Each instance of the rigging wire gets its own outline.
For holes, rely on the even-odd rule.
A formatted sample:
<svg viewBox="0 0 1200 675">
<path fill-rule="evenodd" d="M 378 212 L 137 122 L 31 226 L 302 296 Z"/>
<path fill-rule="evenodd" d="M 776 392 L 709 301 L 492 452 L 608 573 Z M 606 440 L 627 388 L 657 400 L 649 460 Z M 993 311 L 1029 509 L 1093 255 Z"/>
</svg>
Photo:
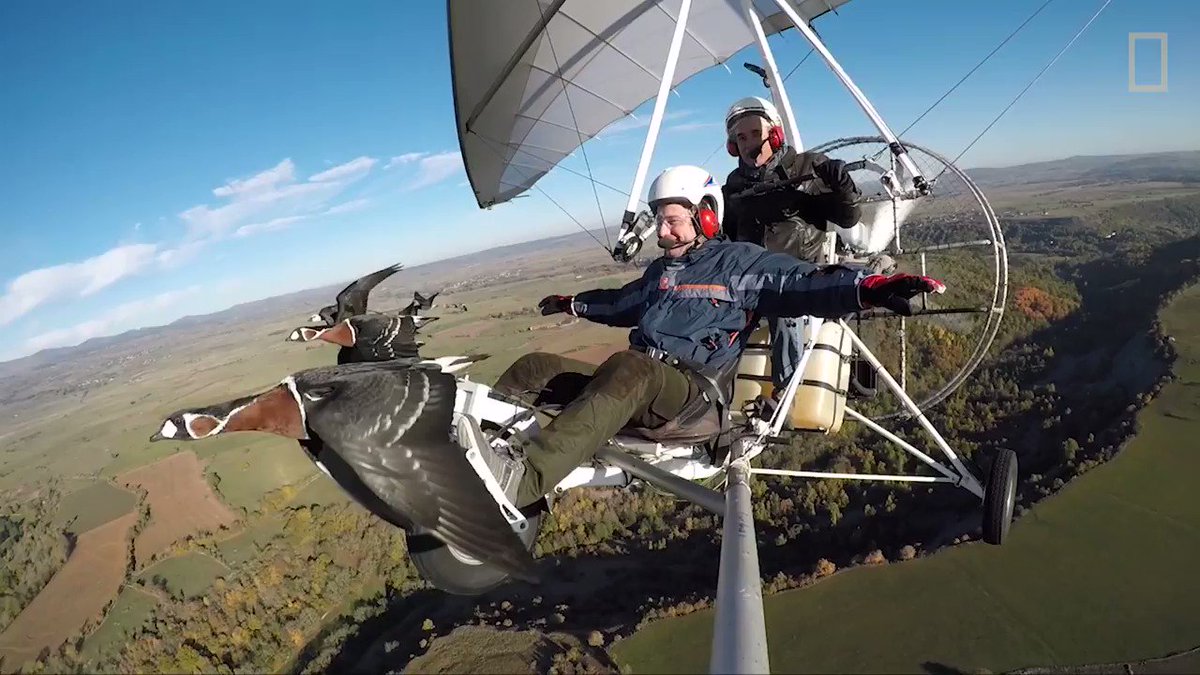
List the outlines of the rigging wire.
<svg viewBox="0 0 1200 675">
<path fill-rule="evenodd" d="M 1090 26 L 1113 0 L 1105 0 L 1101 6 L 1064 46 L 996 116 L 949 164 L 953 165 L 993 127 L 1041 77 L 1049 68 L 1053 66 Z M 947 166 L 935 179 L 939 178 L 948 168 Z"/>
<path fill-rule="evenodd" d="M 1010 41 L 1054 0 L 1047 0 L 1031 14 L 972 68 L 906 127 L 895 136 L 901 138 L 960 86 L 1004 46 Z M 885 146 L 872 158 L 876 161 L 889 148 Z"/>
<path fill-rule="evenodd" d="M 599 245 L 605 248 L 606 252 L 610 249 L 602 242 L 563 206 L 555 200 L 543 189 L 536 182 L 530 185 L 550 201 L 571 220 L 585 233 L 589 235 Z M 472 131 L 468 133 L 471 133 L 484 142 L 482 146 L 487 148 L 497 155 L 503 161 L 508 161 L 504 154 L 492 145 L 500 143 Z M 607 227 L 602 223 L 602 228 L 604 228 L 607 236 Z"/>
<path fill-rule="evenodd" d="M 600 241 L 593 232 L 589 230 L 577 219 L 558 202 L 551 197 L 547 192 L 535 183 L 532 187 L 548 199 L 566 215 L 578 226 L 594 240 L 599 245 L 605 248 L 606 252 L 611 249 L 605 246 L 605 243 Z M 607 229 L 602 222 L 602 226 L 605 230 L 607 240 Z"/>
<path fill-rule="evenodd" d="M 611 250 L 608 231 L 596 185 L 584 141 L 570 97 L 566 81 L 563 76 L 562 67 L 554 47 L 549 22 L 545 14 L 545 7 L 542 6 L 542 19 L 545 26 L 545 35 L 554 62 L 558 80 L 562 86 L 562 91 L 576 131 L 580 149 L 590 181 L 602 227 L 605 233 L 606 251 Z"/>
</svg>

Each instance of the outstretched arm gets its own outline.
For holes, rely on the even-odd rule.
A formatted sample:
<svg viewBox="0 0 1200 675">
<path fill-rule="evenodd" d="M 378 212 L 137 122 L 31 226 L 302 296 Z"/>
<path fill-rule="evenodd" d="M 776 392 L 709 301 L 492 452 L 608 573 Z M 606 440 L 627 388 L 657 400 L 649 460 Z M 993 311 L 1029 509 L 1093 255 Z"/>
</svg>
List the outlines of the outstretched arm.
<svg viewBox="0 0 1200 675">
<path fill-rule="evenodd" d="M 644 276 L 616 289 L 594 289 L 571 296 L 556 295 L 545 298 L 538 304 L 544 315 L 563 312 L 602 324 L 619 327 L 632 327 L 637 325 L 648 298 L 647 288 Z"/>
<path fill-rule="evenodd" d="M 867 274 L 863 271 L 838 266 L 822 268 L 784 253 L 773 253 L 757 248 L 753 257 L 747 256 L 746 264 L 734 281 L 735 290 L 747 306 L 766 316 L 795 317 L 808 315 L 829 318 L 836 318 L 862 309 L 858 296 L 858 285 Z"/>
<path fill-rule="evenodd" d="M 945 285 L 931 278 L 902 274 L 889 276 L 868 275 L 866 271 L 837 265 L 819 267 L 781 253 L 764 252 L 749 260 L 735 281 L 735 288 L 744 302 L 765 316 L 795 317 L 808 315 L 826 318 L 836 318 L 862 309 L 882 307 L 904 315 L 912 315 L 909 299 L 922 293 L 943 293 Z"/>
</svg>

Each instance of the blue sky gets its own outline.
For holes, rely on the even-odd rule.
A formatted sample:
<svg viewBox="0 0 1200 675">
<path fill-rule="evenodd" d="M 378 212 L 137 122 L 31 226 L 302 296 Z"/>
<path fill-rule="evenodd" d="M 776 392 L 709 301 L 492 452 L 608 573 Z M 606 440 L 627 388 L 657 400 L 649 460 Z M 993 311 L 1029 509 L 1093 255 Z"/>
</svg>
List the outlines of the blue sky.
<svg viewBox="0 0 1200 675">
<path fill-rule="evenodd" d="M 348 278 L 395 261 L 411 265 L 501 244 L 578 230 L 561 211 L 538 193 L 487 212 L 478 209 L 466 184 L 454 128 L 443 2 L 77 3 L 11 0 L 0 4 L 0 148 L 0 232 L 0 360 Z M 1200 133 L 1192 121 L 1200 103 L 1200 6 L 1192 0 L 1115 0 L 1074 47 L 960 163 L 964 166 L 1001 165 L 1066 156 L 1200 148 Z M 816 24 L 824 39 L 894 129 L 900 130 L 1044 0 L 994 2 L 857 0 Z M 954 156 L 1099 7 L 1102 0 L 1058 0 L 906 137 Z M 714 68 L 680 86 L 650 172 L 672 164 L 701 163 L 723 176 L 733 161 L 721 151 L 720 120 L 729 101 L 762 90 L 739 64 L 758 57 L 753 47 L 731 60 L 733 73 Z M 814 55 L 788 82 L 805 143 L 874 131 L 828 70 Z M 1169 93 L 1129 94 L 1127 36 L 1130 31 L 1169 33 Z M 597 178 L 623 188 L 631 181 L 643 139 L 636 122 L 624 122 L 586 145 Z M 568 173 L 555 171 L 540 185 L 589 227 L 600 222 L 590 184 Z M 780 68 L 788 71 L 808 49 L 799 35 L 772 38 Z M 1158 72 L 1157 47 L 1146 42 L 1138 47 L 1139 78 Z M 600 189 L 604 216 L 611 225 L 625 205 L 621 194 Z M 563 166 L 585 170 L 579 152 Z"/>
</svg>

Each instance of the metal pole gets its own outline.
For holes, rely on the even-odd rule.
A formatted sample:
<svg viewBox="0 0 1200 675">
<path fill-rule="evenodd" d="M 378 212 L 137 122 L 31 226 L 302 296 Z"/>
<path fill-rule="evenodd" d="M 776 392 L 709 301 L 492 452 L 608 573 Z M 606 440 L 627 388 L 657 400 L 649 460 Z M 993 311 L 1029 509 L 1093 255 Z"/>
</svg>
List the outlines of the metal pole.
<svg viewBox="0 0 1200 675">
<path fill-rule="evenodd" d="M 810 43 L 820 55 L 858 103 L 868 117 L 891 147 L 893 153 L 914 178 L 914 185 L 920 192 L 925 192 L 926 182 L 923 175 L 901 145 L 896 137 L 862 91 L 856 85 L 808 24 L 799 14 L 788 0 L 775 0 L 776 4 L 787 14 L 797 29 Z"/>
<path fill-rule="evenodd" d="M 839 320 L 860 352 L 876 369 L 879 375 L 898 398 L 948 458 L 955 469 L 961 476 L 965 487 L 982 499 L 985 490 L 973 474 L 969 472 L 941 435 L 916 404 L 898 384 L 878 359 L 844 321 Z"/>
<path fill-rule="evenodd" d="M 629 197 L 622 223 L 622 230 L 634 222 L 637 207 L 658 135 L 672 83 L 683 38 L 686 33 L 686 25 L 690 10 L 691 0 L 682 0 L 657 96 L 654 109 Z"/>
<path fill-rule="evenodd" d="M 751 504 L 750 465 L 745 455 L 743 440 L 733 442 L 732 456 L 727 475 L 726 503 L 723 527 L 713 640 L 709 669 L 710 673 L 770 673 L 760 573 Z"/>
<path fill-rule="evenodd" d="M 783 84 L 774 58 L 761 23 L 761 18 L 753 4 L 753 0 L 743 0 L 743 4 L 749 23 L 755 34 L 760 53 L 765 64 L 773 99 L 776 105 L 782 111 L 785 134 L 793 147 L 799 152 L 803 152 L 803 144 L 790 102 Z"/>
<path fill-rule="evenodd" d="M 886 439 L 912 454 L 929 466 L 935 469 L 954 482 L 960 482 L 959 476 L 942 465 L 925 453 L 887 429 L 853 409 L 845 408 L 845 414 L 860 422 Z"/>
<path fill-rule="evenodd" d="M 889 481 L 927 483 L 957 483 L 958 479 L 941 476 L 926 476 L 887 474 L 867 474 L 828 472 L 783 470 L 759 468 L 752 470 L 752 474 L 802 478 L 858 480 L 869 481 Z"/>
<path fill-rule="evenodd" d="M 718 515 L 726 512 L 726 501 L 720 493 L 670 473 L 610 446 L 603 446 L 595 456 L 614 466 L 630 473 L 660 488 L 670 492 Z"/>
</svg>

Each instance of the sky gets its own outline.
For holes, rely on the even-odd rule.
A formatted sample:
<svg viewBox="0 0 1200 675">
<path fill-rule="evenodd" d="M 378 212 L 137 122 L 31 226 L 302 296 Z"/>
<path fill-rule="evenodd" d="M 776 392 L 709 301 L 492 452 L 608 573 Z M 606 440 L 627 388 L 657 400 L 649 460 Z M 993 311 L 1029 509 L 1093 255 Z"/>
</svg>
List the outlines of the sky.
<svg viewBox="0 0 1200 675">
<path fill-rule="evenodd" d="M 0 233 L 0 361 L 297 290 L 343 281 L 397 261 L 409 266 L 504 244 L 579 231 L 572 218 L 589 227 L 617 224 L 626 198 L 562 169 L 538 183 L 561 207 L 538 192 L 487 211 L 478 208 L 466 180 L 455 130 L 444 2 L 357 1 L 353 3 L 283 1 L 172 3 L 126 0 L 110 3 L 6 0 L 0 11 Z M 1200 128 L 1193 122 L 1200 105 L 1200 4 L 1192 0 L 1114 0 L 1073 47 L 961 161 L 963 167 L 1002 166 L 1074 155 L 1200 149 Z M 894 130 L 901 130 L 1045 1 L 996 2 L 856 0 L 815 22 L 823 39 Z M 1103 4 L 1103 0 L 1054 0 L 1021 33 L 904 137 L 954 157 Z M 723 177 L 734 163 L 724 152 L 721 120 L 732 100 L 766 91 L 739 64 L 759 57 L 753 46 L 730 59 L 731 70 L 712 68 L 681 84 L 672 97 L 649 175 L 676 163 L 700 164 Z M 813 55 L 787 81 L 804 145 L 875 131 L 825 65 Z M 628 190 L 638 159 L 652 101 L 584 145 L 595 179 Z M 1128 91 L 1130 31 L 1168 33 L 1168 92 Z M 802 38 L 792 32 L 770 39 L 781 69 L 788 72 L 809 50 Z M 1137 42 L 1138 82 L 1153 82 L 1159 70 L 1158 44 Z M 586 173 L 582 152 L 560 166 Z"/>
</svg>

